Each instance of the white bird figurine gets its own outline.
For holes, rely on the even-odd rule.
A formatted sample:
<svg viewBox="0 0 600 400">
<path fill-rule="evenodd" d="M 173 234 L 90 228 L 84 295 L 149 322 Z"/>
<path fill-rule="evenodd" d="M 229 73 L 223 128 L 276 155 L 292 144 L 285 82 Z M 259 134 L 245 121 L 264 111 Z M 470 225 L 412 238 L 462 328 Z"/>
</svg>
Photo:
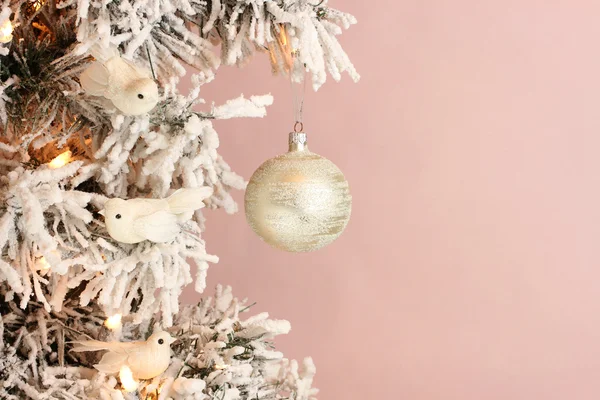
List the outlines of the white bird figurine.
<svg viewBox="0 0 600 400">
<path fill-rule="evenodd" d="M 135 379 L 151 379 L 163 373 L 169 367 L 171 355 L 171 350 L 170 346 L 176 339 L 172 338 L 168 332 L 161 331 L 153 334 L 145 341 L 127 342 L 105 342 L 93 340 L 81 341 L 72 342 L 77 345 L 71 350 L 76 352 L 99 351 L 104 350 L 108 351 L 103 356 L 100 362 L 93 366 L 99 371 L 108 374 L 118 374 L 123 366 L 129 367 L 132 372 Z"/>
<path fill-rule="evenodd" d="M 81 86 L 87 94 L 94 96 L 102 96 L 110 100 L 116 108 L 120 110 L 123 114 L 132 116 L 144 114 L 152 110 L 157 104 L 159 99 L 158 86 L 148 71 L 140 68 L 131 62 L 122 58 L 117 48 L 103 49 L 99 46 L 95 46 L 92 50 L 92 54 L 97 60 L 81 74 L 80 79 Z"/>
<path fill-rule="evenodd" d="M 108 233 L 114 239 L 120 242 L 131 244 L 149 240 L 156 243 L 170 242 L 181 232 L 180 223 L 187 221 L 192 217 L 194 211 L 205 206 L 203 200 L 212 195 L 213 191 L 211 187 L 201 187 L 203 188 L 180 189 L 165 199 L 154 199 L 138 198 L 126 200 L 115 198 L 108 200 L 100 214 L 104 216 Z"/>
</svg>

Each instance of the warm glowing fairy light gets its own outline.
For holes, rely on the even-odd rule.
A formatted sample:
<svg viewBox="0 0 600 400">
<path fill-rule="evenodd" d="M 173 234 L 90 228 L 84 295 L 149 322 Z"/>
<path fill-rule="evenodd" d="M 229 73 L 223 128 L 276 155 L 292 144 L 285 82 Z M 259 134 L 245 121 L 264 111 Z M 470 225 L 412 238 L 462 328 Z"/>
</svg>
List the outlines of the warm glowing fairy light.
<svg viewBox="0 0 600 400">
<path fill-rule="evenodd" d="M 13 38 L 13 26 L 10 20 L 8 18 L 0 27 L 0 42 L 2 43 L 6 43 L 10 42 Z"/>
<path fill-rule="evenodd" d="M 38 259 L 38 263 L 40 267 L 41 270 L 49 270 L 51 267 L 51 265 L 49 264 L 44 256 L 43 256 Z"/>
<path fill-rule="evenodd" d="M 121 384 L 126 392 L 132 392 L 136 390 L 138 386 L 138 382 L 134 378 L 131 369 L 127 365 L 123 365 L 120 370 L 119 376 Z"/>
<path fill-rule="evenodd" d="M 46 253 L 46 256 L 42 256 L 36 257 L 36 269 L 42 271 L 46 271 L 50 270 L 53 264 L 60 263 L 61 259 L 61 254 L 57 249 L 53 249 Z"/>
<path fill-rule="evenodd" d="M 287 30 L 286 30 L 285 26 L 282 25 L 280 30 L 279 33 L 279 39 L 283 48 L 286 48 L 288 44 Z"/>
<path fill-rule="evenodd" d="M 217 364 L 215 366 L 214 364 L 214 369 L 219 370 L 223 370 L 227 368 L 229 366 L 225 365 L 221 365 Z"/>
<path fill-rule="evenodd" d="M 113 331 L 121 328 L 122 324 L 121 325 L 122 315 L 120 314 L 116 314 L 107 318 L 104 324 L 108 329 L 113 330 Z"/>
<path fill-rule="evenodd" d="M 56 157 L 48 163 L 49 167 L 53 169 L 61 168 L 62 167 L 68 163 L 71 159 L 72 153 L 69 149 Z"/>
<path fill-rule="evenodd" d="M 35 11 L 39 11 L 43 4 L 43 1 L 33 1 L 33 7 Z"/>
<path fill-rule="evenodd" d="M 291 49 L 290 42 L 289 34 L 286 26 L 281 24 L 278 37 L 278 41 L 281 52 L 281 54 L 284 59 L 282 60 L 284 64 L 285 68 L 288 73 L 292 69 L 293 63 L 293 50 Z"/>
</svg>

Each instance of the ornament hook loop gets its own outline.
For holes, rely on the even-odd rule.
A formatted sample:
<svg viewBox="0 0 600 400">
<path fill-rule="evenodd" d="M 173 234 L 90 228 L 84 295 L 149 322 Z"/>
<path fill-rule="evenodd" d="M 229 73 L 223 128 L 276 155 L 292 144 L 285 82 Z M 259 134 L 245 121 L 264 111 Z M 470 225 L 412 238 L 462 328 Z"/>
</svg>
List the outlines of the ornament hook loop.
<svg viewBox="0 0 600 400">
<path fill-rule="evenodd" d="M 298 121 L 297 121 L 294 126 L 294 132 L 296 133 L 300 133 L 304 131 L 304 127 L 302 122 Z"/>
</svg>

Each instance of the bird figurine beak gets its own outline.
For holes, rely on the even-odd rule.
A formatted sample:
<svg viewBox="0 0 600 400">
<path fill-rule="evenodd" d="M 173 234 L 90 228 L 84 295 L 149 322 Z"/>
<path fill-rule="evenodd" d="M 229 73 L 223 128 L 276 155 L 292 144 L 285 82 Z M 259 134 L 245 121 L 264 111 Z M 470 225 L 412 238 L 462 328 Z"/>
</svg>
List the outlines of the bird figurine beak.
<svg viewBox="0 0 600 400">
<path fill-rule="evenodd" d="M 103 210 L 105 209 L 101 210 L 97 213 L 103 216 L 105 216 L 105 210 Z"/>
<path fill-rule="evenodd" d="M 178 339 L 176 338 L 172 338 L 171 336 L 170 340 L 169 345 L 173 344 L 173 343 L 178 341 Z"/>
</svg>

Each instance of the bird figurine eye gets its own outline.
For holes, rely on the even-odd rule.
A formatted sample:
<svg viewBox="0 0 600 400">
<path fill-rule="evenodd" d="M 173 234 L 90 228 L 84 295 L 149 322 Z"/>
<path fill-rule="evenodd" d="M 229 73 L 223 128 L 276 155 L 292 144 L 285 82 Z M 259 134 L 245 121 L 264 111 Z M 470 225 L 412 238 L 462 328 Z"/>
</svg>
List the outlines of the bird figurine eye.
<svg viewBox="0 0 600 400">
<path fill-rule="evenodd" d="M 158 343 L 162 345 L 163 343 L 164 345 L 164 338 L 163 340 L 162 338 L 158 340 Z"/>
<path fill-rule="evenodd" d="M 116 214 L 115 218 L 117 219 L 121 219 L 121 214 Z"/>
<path fill-rule="evenodd" d="M 137 98 L 138 97 L 140 99 L 144 99 L 144 95 L 142 94 L 138 94 Z"/>
</svg>

